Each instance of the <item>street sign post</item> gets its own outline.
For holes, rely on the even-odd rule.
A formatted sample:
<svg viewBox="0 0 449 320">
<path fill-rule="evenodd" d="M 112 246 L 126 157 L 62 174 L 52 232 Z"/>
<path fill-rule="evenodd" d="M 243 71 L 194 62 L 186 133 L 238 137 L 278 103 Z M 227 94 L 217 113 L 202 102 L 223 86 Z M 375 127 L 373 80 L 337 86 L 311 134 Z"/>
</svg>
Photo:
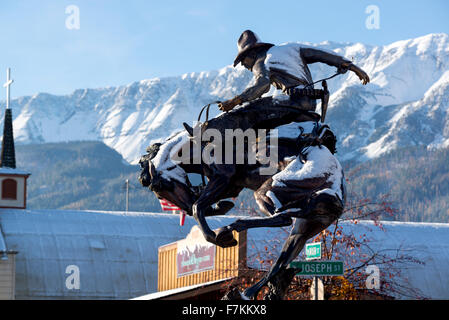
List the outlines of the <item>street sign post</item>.
<svg viewBox="0 0 449 320">
<path fill-rule="evenodd" d="M 343 275 L 343 261 L 295 261 L 290 264 L 290 266 L 295 268 L 302 269 L 295 275 L 304 276 L 338 276 Z"/>
<path fill-rule="evenodd" d="M 321 242 L 316 242 L 312 243 L 306 244 L 306 260 L 310 260 L 321 259 Z"/>
<path fill-rule="evenodd" d="M 343 261 L 295 261 L 290 263 L 290 267 L 295 268 L 299 270 L 295 275 L 302 276 L 313 276 L 312 295 L 314 300 L 324 299 L 324 287 L 321 282 L 322 288 L 322 293 L 319 292 L 320 287 L 319 280 L 318 276 L 340 276 L 344 274 Z"/>
<path fill-rule="evenodd" d="M 317 300 L 324 300 L 324 287 L 323 283 L 319 277 L 322 276 L 338 276 L 343 275 L 343 261 L 317 261 L 321 259 L 321 242 L 315 242 L 313 243 L 306 244 L 305 250 L 306 256 L 306 261 L 295 261 L 290 263 L 290 268 L 295 268 L 299 270 L 295 275 L 302 276 L 313 276 L 313 280 L 311 290 L 312 299 Z"/>
<path fill-rule="evenodd" d="M 322 279 L 319 277 L 314 277 L 313 281 L 310 288 L 310 293 L 313 300 L 324 300 L 324 285 Z"/>
</svg>

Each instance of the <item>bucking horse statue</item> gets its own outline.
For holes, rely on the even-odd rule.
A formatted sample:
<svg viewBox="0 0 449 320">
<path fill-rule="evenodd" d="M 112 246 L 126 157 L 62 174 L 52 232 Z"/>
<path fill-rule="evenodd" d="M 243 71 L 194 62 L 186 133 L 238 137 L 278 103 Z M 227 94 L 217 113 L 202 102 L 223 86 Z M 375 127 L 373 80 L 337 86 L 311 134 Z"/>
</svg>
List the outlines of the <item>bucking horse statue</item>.
<svg viewBox="0 0 449 320">
<path fill-rule="evenodd" d="M 276 46 L 261 42 L 252 31 L 247 30 L 241 36 L 238 42 L 239 53 L 233 65 L 240 63 L 256 75 L 255 84 L 233 99 L 219 103 L 219 109 L 226 112 L 191 127 L 184 122 L 185 130 L 180 130 L 162 142 L 152 144 L 140 160 L 141 172 L 139 180 L 143 186 L 148 187 L 160 198 L 166 199 L 194 217 L 207 241 L 222 247 L 236 246 L 237 242 L 233 236 L 232 231 L 240 232 L 251 228 L 293 226 L 278 258 L 262 279 L 233 298 L 254 299 L 263 286 L 275 283 L 283 276 L 289 283 L 294 275 L 287 267 L 299 254 L 307 241 L 331 225 L 343 212 L 345 200 L 345 179 L 341 165 L 334 155 L 336 151 L 336 136 L 324 122 L 329 94 L 325 78 L 322 82 L 323 90 L 314 89 L 313 84 L 307 64 L 321 62 L 337 67 L 337 75 L 350 70 L 357 74 L 364 84 L 369 82 L 368 75 L 349 61 L 333 53 L 295 44 Z M 226 214 L 233 206 L 233 202 L 225 199 L 237 197 L 244 188 L 252 189 L 259 208 L 266 217 L 239 219 L 215 232 L 207 225 L 206 216 Z M 204 183 L 200 187 L 192 185 L 188 176 L 189 172 L 202 175 Z M 282 92 L 278 95 L 261 97 L 270 88 L 270 83 Z M 227 134 L 227 130 L 237 130 L 243 134 L 243 138 Z M 321 99 L 321 115 L 315 112 L 317 99 Z M 248 132 L 254 132 L 253 139 L 248 138 Z"/>
</svg>

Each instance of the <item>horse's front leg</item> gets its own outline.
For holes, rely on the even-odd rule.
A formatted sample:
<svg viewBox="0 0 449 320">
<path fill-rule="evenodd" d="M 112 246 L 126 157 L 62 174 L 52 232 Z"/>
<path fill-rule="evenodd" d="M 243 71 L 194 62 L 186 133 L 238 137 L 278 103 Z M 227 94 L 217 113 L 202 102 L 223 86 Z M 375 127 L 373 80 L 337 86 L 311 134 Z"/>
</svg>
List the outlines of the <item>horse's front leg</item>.
<svg viewBox="0 0 449 320">
<path fill-rule="evenodd" d="M 226 176 L 216 176 L 210 180 L 198 199 L 193 205 L 192 208 L 193 216 L 197 222 L 206 240 L 212 243 L 223 246 L 223 243 L 217 243 L 216 239 L 216 235 L 214 231 L 210 229 L 205 218 L 208 208 L 216 202 L 222 192 L 225 190 L 229 183 L 229 178 Z M 231 242 L 227 245 L 234 245 L 237 243 Z"/>
</svg>

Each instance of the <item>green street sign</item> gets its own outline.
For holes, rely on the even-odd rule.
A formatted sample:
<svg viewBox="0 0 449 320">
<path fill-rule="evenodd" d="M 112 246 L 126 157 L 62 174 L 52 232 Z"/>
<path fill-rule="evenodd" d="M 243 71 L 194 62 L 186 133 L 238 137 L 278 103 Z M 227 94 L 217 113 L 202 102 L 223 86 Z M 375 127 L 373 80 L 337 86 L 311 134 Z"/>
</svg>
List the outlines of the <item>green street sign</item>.
<svg viewBox="0 0 449 320">
<path fill-rule="evenodd" d="M 312 243 L 306 244 L 306 260 L 321 259 L 321 242 L 314 242 L 316 243 Z"/>
<path fill-rule="evenodd" d="M 342 261 L 295 261 L 290 263 L 290 267 L 301 269 L 302 270 L 295 275 L 304 276 L 336 276 L 343 275 L 344 270 Z"/>
</svg>

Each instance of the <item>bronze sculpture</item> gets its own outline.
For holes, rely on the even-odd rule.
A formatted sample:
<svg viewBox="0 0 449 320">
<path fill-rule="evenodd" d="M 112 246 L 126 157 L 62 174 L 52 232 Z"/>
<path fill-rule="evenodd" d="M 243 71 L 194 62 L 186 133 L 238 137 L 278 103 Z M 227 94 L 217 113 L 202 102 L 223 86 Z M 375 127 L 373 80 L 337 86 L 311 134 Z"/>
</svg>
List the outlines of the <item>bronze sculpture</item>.
<svg viewBox="0 0 449 320">
<path fill-rule="evenodd" d="M 148 186 L 158 197 L 167 199 L 194 217 L 207 241 L 223 247 L 237 245 L 231 232 L 260 227 L 279 227 L 294 224 L 291 233 L 283 247 L 281 254 L 268 273 L 256 284 L 246 290 L 240 297 L 253 299 L 260 289 L 278 276 L 286 273 L 288 264 L 298 255 L 307 240 L 325 229 L 342 214 L 345 198 L 343 170 L 334 155 L 336 139 L 329 127 L 319 122 L 324 122 L 327 99 L 327 86 L 323 80 L 323 90 L 314 89 L 314 83 L 307 65 L 316 62 L 320 62 L 337 67 L 337 75 L 349 70 L 355 73 L 365 86 L 369 81 L 368 75 L 348 60 L 333 53 L 297 44 L 275 45 L 261 42 L 251 30 L 245 30 L 238 40 L 239 51 L 233 66 L 241 63 L 255 75 L 255 84 L 233 99 L 219 103 L 219 107 L 224 113 L 202 124 L 201 130 L 215 130 L 225 137 L 225 131 L 231 129 L 252 130 L 277 128 L 293 123 L 299 127 L 294 136 L 280 138 L 276 151 L 279 156 L 274 173 L 267 175 L 260 174 L 263 163 L 250 164 L 247 160 L 249 155 L 246 150 L 244 163 L 227 163 L 218 155 L 214 153 L 215 163 L 195 162 L 191 147 L 195 136 L 193 128 L 184 123 L 187 130 L 176 133 L 163 143 L 150 146 L 140 161 L 142 171 L 139 179 L 143 186 Z M 209 227 L 205 217 L 211 215 L 224 214 L 233 207 L 232 202 L 223 199 L 237 196 L 244 187 L 254 190 L 259 209 L 268 216 L 264 218 L 240 219 L 214 233 Z M 202 188 L 192 187 L 186 173 L 200 173 L 208 178 L 208 183 Z M 260 97 L 270 90 L 271 83 L 280 91 L 276 96 Z M 317 98 L 322 100 L 321 116 L 315 112 Z M 200 141 L 199 146 L 202 152 L 212 141 Z M 172 154 L 178 155 L 178 161 L 171 161 Z M 309 130 L 304 129 L 309 124 Z"/>
</svg>

